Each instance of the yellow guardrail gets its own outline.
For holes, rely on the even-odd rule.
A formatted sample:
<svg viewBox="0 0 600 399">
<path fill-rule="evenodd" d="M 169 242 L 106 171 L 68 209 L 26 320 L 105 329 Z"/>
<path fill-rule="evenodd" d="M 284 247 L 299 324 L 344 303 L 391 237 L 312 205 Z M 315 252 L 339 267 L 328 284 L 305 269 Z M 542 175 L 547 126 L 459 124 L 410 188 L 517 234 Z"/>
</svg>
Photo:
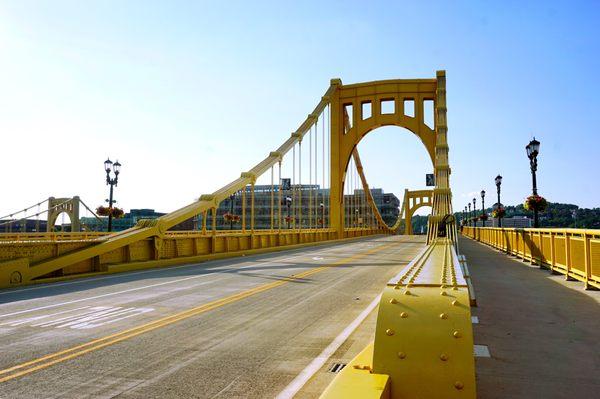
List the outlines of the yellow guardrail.
<svg viewBox="0 0 600 399">
<path fill-rule="evenodd" d="M 594 287 L 600 289 L 600 230 L 582 229 L 538 228 L 527 228 L 523 229 L 511 228 L 494 228 L 462 227 L 462 234 L 476 240 L 508 253 L 548 268 L 553 272 L 563 274 L 570 278 L 584 282 L 587 288 Z"/>
<path fill-rule="evenodd" d="M 211 259 L 287 249 L 302 246 L 333 242 L 340 239 L 337 230 L 329 228 L 322 229 L 305 229 L 240 231 L 208 231 L 167 232 L 161 237 L 146 238 L 100 254 L 92 258 L 80 260 L 54 272 L 38 265 L 62 255 L 68 256 L 83 248 L 93 248 L 112 236 L 91 236 L 86 239 L 54 239 L 19 241 L 0 241 L 0 288 L 26 283 L 41 282 L 49 282 L 61 279 L 87 276 L 93 274 L 110 273 L 202 261 Z M 370 228 L 350 228 L 343 231 L 342 239 L 351 239 L 374 234 L 385 234 L 387 230 Z"/>
</svg>

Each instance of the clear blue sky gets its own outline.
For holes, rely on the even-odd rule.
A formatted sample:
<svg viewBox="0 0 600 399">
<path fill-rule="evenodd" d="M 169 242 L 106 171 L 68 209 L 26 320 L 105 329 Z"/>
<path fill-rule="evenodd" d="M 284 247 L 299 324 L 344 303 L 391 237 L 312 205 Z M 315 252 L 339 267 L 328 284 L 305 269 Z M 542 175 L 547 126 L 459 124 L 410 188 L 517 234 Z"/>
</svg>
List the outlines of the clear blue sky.
<svg viewBox="0 0 600 399">
<path fill-rule="evenodd" d="M 600 189 L 597 183 L 600 112 L 600 7 L 598 2 L 350 2 L 263 2 L 39 1 L 16 1 L 0 3 L 0 118 L 4 175 L 1 214 L 48 196 L 79 195 L 93 208 L 106 197 L 102 164 L 107 155 L 124 163 L 117 196 L 124 208 L 148 207 L 170 212 L 238 176 L 277 147 L 313 108 L 334 76 L 346 83 L 393 78 L 434 77 L 436 69 L 447 69 L 450 154 L 455 209 L 459 210 L 482 188 L 494 195 L 493 179 L 499 172 L 504 176 L 503 203 L 520 203 L 530 190 L 529 167 L 524 148 L 533 135 L 542 142 L 538 178 L 540 193 L 551 201 L 575 203 L 587 207 L 600 207 Z M 417 138 L 394 127 L 372 132 L 360 146 L 370 184 L 401 194 L 404 187 L 419 188 L 430 168 Z"/>
</svg>

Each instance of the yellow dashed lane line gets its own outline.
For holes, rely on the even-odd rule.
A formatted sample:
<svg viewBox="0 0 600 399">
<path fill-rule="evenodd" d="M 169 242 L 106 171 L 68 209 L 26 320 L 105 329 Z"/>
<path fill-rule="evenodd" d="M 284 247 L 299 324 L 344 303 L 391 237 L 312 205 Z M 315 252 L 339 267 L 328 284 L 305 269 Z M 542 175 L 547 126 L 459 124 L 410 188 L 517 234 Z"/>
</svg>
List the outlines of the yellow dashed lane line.
<svg viewBox="0 0 600 399">
<path fill-rule="evenodd" d="M 151 331 L 206 312 L 257 294 L 309 276 L 339 265 L 347 264 L 389 247 L 395 244 L 385 244 L 380 246 L 335 262 L 300 273 L 293 275 L 282 280 L 266 284 L 204 304 L 194 308 L 181 312 L 135 327 L 57 352 L 26 362 L 4 369 L 0 371 L 0 383 L 8 381 L 83 355 Z"/>
</svg>

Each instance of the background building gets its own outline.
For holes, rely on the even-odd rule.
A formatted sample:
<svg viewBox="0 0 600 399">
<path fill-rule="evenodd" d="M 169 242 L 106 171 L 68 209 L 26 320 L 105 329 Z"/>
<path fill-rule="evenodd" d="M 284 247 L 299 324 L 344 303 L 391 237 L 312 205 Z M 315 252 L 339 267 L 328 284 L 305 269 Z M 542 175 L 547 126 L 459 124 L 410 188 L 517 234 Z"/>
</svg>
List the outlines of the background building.
<svg viewBox="0 0 600 399">
<path fill-rule="evenodd" d="M 314 228 L 327 227 L 329 216 L 329 189 L 323 189 L 318 185 L 292 185 L 289 190 L 282 190 L 280 185 L 256 185 L 254 189 L 255 203 L 255 214 L 254 225 L 255 229 L 262 229 L 279 228 L 279 221 L 282 228 L 294 227 L 294 222 L 296 228 Z M 366 203 L 363 190 L 355 190 L 353 194 L 346 194 L 344 198 L 347 205 L 346 226 L 357 227 L 368 223 L 368 218 L 372 216 L 369 208 Z M 242 193 L 238 192 L 233 196 L 221 202 L 217 210 L 216 229 L 221 230 L 233 229 L 237 230 L 242 228 L 242 219 L 238 222 L 227 222 L 224 217 L 227 212 L 242 217 Z M 394 223 L 398 217 L 400 201 L 393 193 L 384 193 L 382 189 L 371 189 L 374 200 L 384 220 L 390 225 Z M 246 210 L 245 227 L 250 230 L 251 189 L 249 185 L 245 191 Z M 196 230 L 202 228 L 202 216 L 198 215 L 197 219 L 193 221 Z M 212 215 L 208 213 L 206 223 L 207 229 L 212 229 Z M 280 191 L 281 189 L 281 221 L 278 220 Z M 292 200 L 287 202 L 286 197 Z M 354 208 L 354 213 L 349 212 Z M 273 215 L 270 213 L 273 207 Z"/>
</svg>

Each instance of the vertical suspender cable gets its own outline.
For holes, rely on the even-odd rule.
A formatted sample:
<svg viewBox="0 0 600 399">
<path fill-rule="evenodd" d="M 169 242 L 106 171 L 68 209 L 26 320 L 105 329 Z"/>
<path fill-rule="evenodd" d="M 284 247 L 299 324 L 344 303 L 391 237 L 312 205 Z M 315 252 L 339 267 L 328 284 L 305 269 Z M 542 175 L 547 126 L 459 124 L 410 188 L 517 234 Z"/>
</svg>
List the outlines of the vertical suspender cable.
<svg viewBox="0 0 600 399">
<path fill-rule="evenodd" d="M 312 186 L 311 188 L 312 182 L 312 125 L 309 129 L 309 179 L 308 183 L 309 187 L 308 202 L 308 229 L 312 229 Z"/>
<path fill-rule="evenodd" d="M 298 182 L 299 189 L 298 194 L 298 229 L 302 229 L 302 161 L 302 155 L 301 138 L 298 144 Z"/>
<path fill-rule="evenodd" d="M 291 228 L 295 228 L 296 208 L 297 204 L 296 193 L 297 189 L 296 176 L 296 144 L 294 144 L 293 151 L 293 164 L 292 185 L 291 189 L 292 193 L 292 210 L 291 215 L 293 218 L 293 223 L 288 223 L 288 224 Z"/>
<path fill-rule="evenodd" d="M 325 197 L 326 193 L 325 189 L 326 185 L 326 168 L 330 167 L 325 162 L 326 157 L 325 152 L 325 140 L 326 142 L 325 133 L 325 117 L 323 114 L 322 123 L 322 133 L 323 137 L 322 142 L 322 185 L 321 190 L 322 196 L 322 200 L 321 200 L 324 205 L 321 216 L 323 220 L 322 221 L 322 227 L 324 228 L 326 227 L 325 220 L 325 208 L 326 201 Z"/>
<path fill-rule="evenodd" d="M 271 166 L 271 195 L 270 216 L 270 227 L 271 233 L 274 229 L 274 166 Z"/>
<path fill-rule="evenodd" d="M 282 202 L 282 196 L 281 175 L 281 168 L 282 160 L 281 157 L 278 163 L 278 229 L 280 233 L 281 231 L 281 222 L 282 216 L 281 212 Z"/>
<path fill-rule="evenodd" d="M 246 201 L 246 191 L 247 185 L 245 185 L 242 189 L 242 195 L 241 199 L 242 203 L 242 232 L 245 233 L 246 229 Z"/>
<path fill-rule="evenodd" d="M 315 153 L 314 162 L 315 162 L 314 173 L 314 180 L 315 184 L 314 191 L 315 192 L 314 197 L 314 206 L 313 208 L 315 213 L 314 216 L 315 223 L 315 227 L 318 227 L 318 223 L 319 219 L 318 214 L 319 205 L 318 196 L 318 121 L 319 123 L 318 116 L 315 122 L 315 145 L 314 149 Z"/>
</svg>

